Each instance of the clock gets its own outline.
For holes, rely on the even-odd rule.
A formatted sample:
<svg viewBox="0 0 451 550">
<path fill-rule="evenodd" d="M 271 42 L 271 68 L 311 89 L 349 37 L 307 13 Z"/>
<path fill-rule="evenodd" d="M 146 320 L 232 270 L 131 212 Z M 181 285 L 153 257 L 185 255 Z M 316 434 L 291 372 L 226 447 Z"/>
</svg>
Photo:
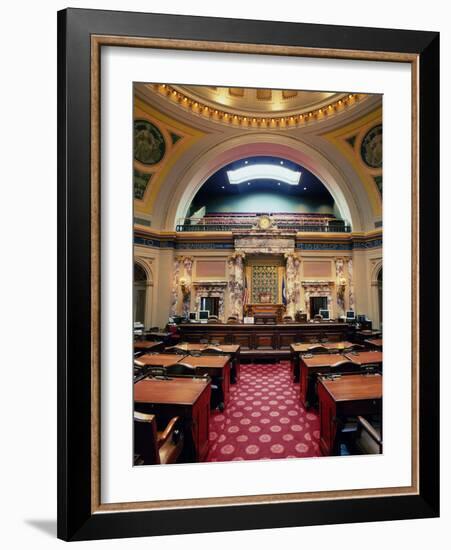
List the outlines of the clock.
<svg viewBox="0 0 451 550">
<path fill-rule="evenodd" d="M 258 221 L 258 228 L 262 230 L 266 230 L 270 228 L 273 224 L 272 220 L 271 220 L 270 216 L 266 215 L 261 215 Z"/>
</svg>

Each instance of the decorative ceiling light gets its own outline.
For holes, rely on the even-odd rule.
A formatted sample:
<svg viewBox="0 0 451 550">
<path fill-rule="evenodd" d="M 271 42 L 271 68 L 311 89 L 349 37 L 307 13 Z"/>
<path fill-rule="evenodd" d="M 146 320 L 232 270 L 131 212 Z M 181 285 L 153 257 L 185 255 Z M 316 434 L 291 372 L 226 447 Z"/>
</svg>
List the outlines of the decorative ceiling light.
<svg viewBox="0 0 451 550">
<path fill-rule="evenodd" d="M 249 165 L 233 170 L 226 171 L 230 184 L 239 184 L 251 180 L 255 180 L 268 179 L 286 183 L 290 185 L 298 185 L 301 177 L 301 173 L 279 165 L 269 164 L 257 164 L 253 165 Z"/>
</svg>

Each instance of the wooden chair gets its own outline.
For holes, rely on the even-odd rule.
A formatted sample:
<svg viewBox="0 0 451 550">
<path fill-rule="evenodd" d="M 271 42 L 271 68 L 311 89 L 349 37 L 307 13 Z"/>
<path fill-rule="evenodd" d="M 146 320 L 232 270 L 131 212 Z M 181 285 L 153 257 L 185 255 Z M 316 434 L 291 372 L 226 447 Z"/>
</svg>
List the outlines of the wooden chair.
<svg viewBox="0 0 451 550">
<path fill-rule="evenodd" d="M 382 432 L 382 423 L 379 427 L 371 423 L 365 418 L 361 416 L 357 416 L 357 431 L 356 429 L 354 444 L 357 451 L 361 454 L 382 454 L 383 449 Z"/>
<path fill-rule="evenodd" d="M 227 355 L 220 347 L 212 345 L 210 345 L 204 349 L 200 351 L 200 355 Z"/>
<path fill-rule="evenodd" d="M 349 454 L 382 454 L 382 440 L 381 423 L 377 419 L 374 423 L 361 416 L 351 417 L 345 418 L 337 418 L 337 432 L 335 442 L 334 454 L 338 455 Z"/>
<path fill-rule="evenodd" d="M 175 463 L 182 452 L 184 440 L 183 432 L 181 429 L 181 419 L 177 416 L 171 419 L 163 431 L 157 431 L 157 424 L 155 415 L 151 414 L 147 414 L 135 411 L 134 414 L 134 443 L 135 465 L 160 464 L 164 464 Z"/>
<path fill-rule="evenodd" d="M 325 353 L 329 353 L 329 350 L 325 347 L 319 344 L 315 345 L 312 345 L 312 346 L 308 348 L 308 353 L 316 354 Z"/>
<path fill-rule="evenodd" d="M 382 364 L 380 363 L 367 363 L 362 365 L 361 364 L 361 369 L 364 373 L 371 374 L 378 373 L 382 374 Z"/>
<path fill-rule="evenodd" d="M 229 316 L 227 320 L 227 324 L 239 324 L 239 321 L 237 317 L 235 316 Z"/>
<path fill-rule="evenodd" d="M 335 364 L 331 365 L 331 374 L 340 374 L 360 372 L 362 368 L 358 364 L 348 360 L 344 358 L 344 360 L 336 362 Z"/>
<path fill-rule="evenodd" d="M 175 345 L 176 346 L 172 346 L 165 348 L 165 352 L 178 355 L 187 355 L 187 350 L 182 347 Z"/>
<path fill-rule="evenodd" d="M 166 374 L 163 366 L 150 366 L 149 368 L 148 366 L 147 374 L 148 376 L 153 378 L 158 377 L 166 377 Z"/>
<path fill-rule="evenodd" d="M 213 315 L 208 317 L 208 321 L 206 321 L 210 324 L 219 324 L 220 322 L 220 318 L 219 320 L 218 316 Z"/>
<path fill-rule="evenodd" d="M 192 377 L 196 377 L 196 368 L 188 364 L 182 362 L 178 362 L 164 367 L 165 374 L 168 376 L 172 376 L 183 375 Z"/>
<path fill-rule="evenodd" d="M 136 383 L 144 379 L 149 376 L 148 368 L 144 366 L 140 366 L 134 365 L 133 370 L 133 379 L 134 383 Z"/>
<path fill-rule="evenodd" d="M 365 346 L 358 344 L 352 344 L 352 345 L 348 347 L 343 350 L 343 353 L 350 353 L 356 351 L 363 351 L 365 348 Z"/>
</svg>

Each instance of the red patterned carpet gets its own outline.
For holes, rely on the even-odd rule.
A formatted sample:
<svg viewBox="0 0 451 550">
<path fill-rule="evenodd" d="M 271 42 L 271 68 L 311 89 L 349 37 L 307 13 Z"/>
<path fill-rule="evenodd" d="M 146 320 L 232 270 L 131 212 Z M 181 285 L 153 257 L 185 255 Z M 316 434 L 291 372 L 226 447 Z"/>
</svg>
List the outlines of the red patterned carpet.
<svg viewBox="0 0 451 550">
<path fill-rule="evenodd" d="M 281 458 L 313 457 L 320 456 L 318 443 L 319 435 L 319 420 L 316 413 L 305 411 L 300 402 L 298 384 L 294 384 L 291 379 L 291 369 L 288 361 L 282 361 L 277 363 L 241 365 L 240 383 L 231 386 L 231 397 L 226 409 L 223 413 L 216 411 L 212 413 L 210 424 L 210 437 L 211 445 L 207 461 L 253 460 Z"/>
</svg>

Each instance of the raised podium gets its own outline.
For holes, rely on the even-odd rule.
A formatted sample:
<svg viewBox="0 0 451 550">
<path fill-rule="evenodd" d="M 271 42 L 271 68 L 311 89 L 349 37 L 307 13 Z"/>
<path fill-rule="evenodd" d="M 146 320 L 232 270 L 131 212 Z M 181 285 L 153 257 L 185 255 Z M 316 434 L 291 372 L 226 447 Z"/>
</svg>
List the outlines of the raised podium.
<svg viewBox="0 0 451 550">
<path fill-rule="evenodd" d="M 259 303 L 257 304 L 247 304 L 244 309 L 245 316 L 254 317 L 255 324 L 274 324 L 281 323 L 285 312 L 285 306 L 282 304 Z"/>
</svg>

